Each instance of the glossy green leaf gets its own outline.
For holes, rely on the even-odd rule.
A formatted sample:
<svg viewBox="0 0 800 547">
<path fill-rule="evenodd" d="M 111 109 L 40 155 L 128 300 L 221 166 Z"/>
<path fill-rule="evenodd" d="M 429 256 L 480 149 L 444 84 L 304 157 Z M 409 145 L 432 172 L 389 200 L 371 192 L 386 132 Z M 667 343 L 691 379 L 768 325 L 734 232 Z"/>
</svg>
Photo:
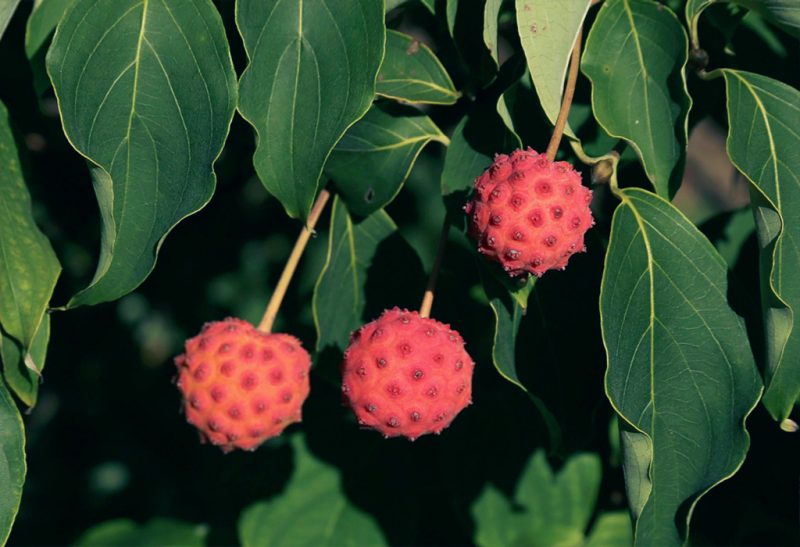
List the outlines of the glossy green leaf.
<svg viewBox="0 0 800 547">
<path fill-rule="evenodd" d="M 472 512 L 476 522 L 476 540 L 479 545 L 495 547 L 521 545 L 536 547 L 554 546 L 607 545 L 623 546 L 631 544 L 631 527 L 629 517 L 623 513 L 612 513 L 599 516 L 587 539 L 586 530 L 594 512 L 602 474 L 601 462 L 597 454 L 590 453 L 573 455 L 557 473 L 553 473 L 543 451 L 539 450 L 532 456 L 517 484 L 513 504 L 491 486 L 487 487 L 472 507 Z M 613 544 L 604 542 L 613 539 Z"/>
<path fill-rule="evenodd" d="M 57 25 L 74 0 L 37 0 L 32 11 L 27 20 L 25 39 L 25 51 L 30 63 L 33 74 L 34 86 L 38 95 L 42 95 L 46 89 L 51 85 L 46 72 L 45 57 L 50 40 Z"/>
<path fill-rule="evenodd" d="M 318 191 L 323 168 L 331 151 L 350 126 L 367 113 L 375 93 L 375 81 L 384 53 L 385 34 L 383 2 L 364 2 L 356 0 L 321 0 L 302 2 L 279 0 L 236 0 L 236 21 L 244 43 L 249 62 L 240 80 L 239 112 L 254 127 L 257 137 L 254 166 L 265 188 L 280 201 L 290 216 L 304 218 L 308 215 Z"/>
<path fill-rule="evenodd" d="M 0 493 L 0 545 L 5 545 L 18 511 L 25 479 L 26 470 L 25 449 L 25 434 L 22 419 L 16 406 L 1 377 L 0 379 Z"/>
<path fill-rule="evenodd" d="M 89 160 L 102 219 L 102 239 L 99 263 L 92 284 L 71 299 L 69 307 L 114 300 L 136 288 L 152 271 L 160 244 L 177 222 L 202 208 L 210 199 L 216 183 L 212 167 L 225 141 L 236 102 L 236 82 L 222 21 L 210 0 L 76 0 L 59 24 L 47 57 L 47 66 L 56 94 L 65 132 L 72 145 Z"/>
<path fill-rule="evenodd" d="M 800 278 L 796 275 L 800 267 L 800 158 L 800 91 L 768 77 L 742 71 L 722 70 L 726 85 L 729 128 L 727 150 L 732 162 L 751 182 L 751 200 L 755 218 L 761 257 L 762 302 L 766 332 L 766 390 L 763 401 L 770 414 L 778 421 L 785 420 L 800 397 L 800 323 L 797 316 L 800 305 Z"/>
<path fill-rule="evenodd" d="M 490 53 L 492 58 L 497 66 L 499 66 L 499 53 L 498 42 L 499 38 L 498 31 L 498 20 L 501 8 L 504 0 L 486 0 L 484 8 L 484 16 L 483 39 L 486 46 Z"/>
<path fill-rule="evenodd" d="M 800 38 L 800 4 L 795 0 L 733 0 L 734 2 L 752 10 L 793 36 Z"/>
<path fill-rule="evenodd" d="M 610 136 L 625 139 L 637 152 L 649 179 L 660 196 L 673 197 L 682 179 L 687 139 L 687 120 L 690 102 L 686 87 L 684 69 L 687 59 L 687 40 L 685 32 L 675 14 L 661 4 L 648 0 L 610 0 L 602 4 L 587 39 L 582 61 L 582 70 L 592 83 L 592 108 L 597 121 Z"/>
<path fill-rule="evenodd" d="M 0 350 L 6 382 L 11 389 L 27 406 L 32 407 L 36 404 L 41 375 L 45 363 L 50 334 L 50 316 L 45 314 L 30 346 L 26 349 L 16 340 L 0 329 Z"/>
<path fill-rule="evenodd" d="M 559 114 L 566 75 L 573 46 L 590 6 L 590 0 L 574 0 L 563 2 L 553 2 L 549 0 L 516 0 L 517 25 L 518 31 L 532 80 L 542 108 L 550 121 L 554 125 Z M 567 126 L 564 131 L 569 137 L 575 138 L 572 129 Z"/>
<path fill-rule="evenodd" d="M 367 216 L 382 208 L 393 200 L 401 189 L 422 149 L 433 140 L 446 144 L 448 140 L 430 118 L 413 108 L 405 108 L 390 103 L 373 105 L 367 115 L 350 128 L 329 157 L 325 170 L 327 175 L 333 179 L 350 212 L 356 215 Z"/>
<path fill-rule="evenodd" d="M 20 0 L 2 0 L 0 3 L 0 38 L 1 40 L 5 31 L 15 12 Z"/>
<path fill-rule="evenodd" d="M 455 103 L 460 95 L 442 64 L 428 46 L 405 34 L 388 29 L 386 39 L 386 52 L 376 83 L 376 94 L 409 103 L 439 104 L 443 105 Z"/>
<path fill-rule="evenodd" d="M 606 392 L 613 406 L 628 425 L 622 437 L 628 495 L 636 521 L 635 538 L 638 545 L 676 545 L 682 542 L 676 523 L 683 520 L 687 531 L 692 511 L 699 498 L 712 487 L 733 475 L 742 464 L 750 443 L 743 423 L 759 398 L 761 386 L 743 322 L 727 303 L 727 266 L 711 244 L 687 218 L 665 200 L 644 190 L 632 188 L 619 192 L 622 201 L 614 214 L 600 297 L 603 340 L 607 351 Z"/>
<path fill-rule="evenodd" d="M 42 322 L 60 272 L 61 267 L 48 239 L 38 228 L 33 217 L 31 198 L 24 180 L 19 155 L 11 129 L 8 111 L 0 102 L 0 196 L 0 253 L 0 322 L 4 335 L 14 339 L 19 346 L 18 350 L 26 366 L 37 372 L 41 370 L 43 354 L 38 351 L 34 355 L 29 352 Z M 4 351 L 3 360 L 10 387 L 15 391 L 20 390 L 20 396 L 29 404 L 30 398 L 23 395 L 29 391 L 22 388 L 15 373 L 19 363 Z"/>
<path fill-rule="evenodd" d="M 79 547 L 127 547 L 131 546 L 144 547 L 178 547 L 201 547 L 205 545 L 209 529 L 207 525 L 197 525 L 172 519 L 156 518 L 144 524 L 140 525 L 129 519 L 119 519 L 107 521 L 90 528 L 74 544 Z"/>
<path fill-rule="evenodd" d="M 333 345 L 343 350 L 347 345 L 351 331 L 361 325 L 365 306 L 365 286 L 368 270 L 380 244 L 396 232 L 397 227 L 388 215 L 381 209 L 355 225 L 343 202 L 337 196 L 332 207 L 328 245 L 328 252 L 325 264 L 314 289 L 313 302 L 314 318 L 317 331 L 317 350 Z"/>
<path fill-rule="evenodd" d="M 331 546 L 377 546 L 386 544 L 380 529 L 371 517 L 354 506 L 349 502 L 341 486 L 337 469 L 315 458 L 308 450 L 301 435 L 294 435 L 292 441 L 295 457 L 294 473 L 284 493 L 276 499 L 252 505 L 242 513 L 239 523 L 239 537 L 243 547 L 279 546 L 283 545 L 320 547 Z"/>
</svg>

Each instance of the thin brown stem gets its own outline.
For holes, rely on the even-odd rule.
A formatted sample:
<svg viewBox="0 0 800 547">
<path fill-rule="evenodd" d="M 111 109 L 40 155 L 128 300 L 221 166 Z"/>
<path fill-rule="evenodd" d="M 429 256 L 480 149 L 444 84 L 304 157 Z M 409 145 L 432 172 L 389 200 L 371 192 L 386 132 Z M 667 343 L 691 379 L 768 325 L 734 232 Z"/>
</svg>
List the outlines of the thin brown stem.
<svg viewBox="0 0 800 547">
<path fill-rule="evenodd" d="M 268 304 L 264 314 L 258 326 L 259 330 L 266 333 L 270 332 L 290 282 L 309 239 L 320 216 L 331 195 L 327 190 L 323 189 L 314 204 L 306 222 L 298 237 Z"/>
<path fill-rule="evenodd" d="M 450 224 L 449 214 L 446 214 L 444 220 L 439 240 L 437 246 L 436 254 L 430 275 L 429 276 L 425 293 L 420 308 L 419 315 L 424 318 L 429 317 L 433 302 L 436 283 L 438 276 L 445 247 L 448 239 Z"/>
<path fill-rule="evenodd" d="M 555 125 L 554 130 L 546 150 L 546 156 L 550 161 L 554 161 L 557 152 L 561 141 L 574 95 L 580 61 L 582 34 L 582 27 L 580 27 L 573 48 L 571 58 L 569 72 L 560 110 Z"/>
</svg>

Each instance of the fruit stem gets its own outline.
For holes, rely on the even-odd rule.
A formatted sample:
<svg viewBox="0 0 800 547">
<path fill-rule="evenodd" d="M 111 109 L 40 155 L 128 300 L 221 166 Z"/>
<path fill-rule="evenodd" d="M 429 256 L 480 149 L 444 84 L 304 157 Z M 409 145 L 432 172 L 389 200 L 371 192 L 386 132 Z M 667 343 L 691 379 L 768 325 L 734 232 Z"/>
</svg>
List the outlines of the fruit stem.
<svg viewBox="0 0 800 547">
<path fill-rule="evenodd" d="M 272 327 L 290 282 L 309 239 L 313 232 L 316 224 L 330 197 L 330 193 L 324 188 L 318 196 L 314 204 L 305 224 L 298 237 L 268 304 L 264 314 L 258 326 L 258 330 L 267 333 L 271 332 Z"/>
<path fill-rule="evenodd" d="M 444 220 L 431 272 L 429 276 L 426 289 L 419 312 L 419 315 L 424 318 L 429 318 L 433 302 L 436 283 L 449 233 L 450 223 L 449 214 L 446 214 Z"/>
<path fill-rule="evenodd" d="M 554 130 L 546 150 L 546 156 L 551 162 L 554 161 L 563 135 L 574 94 L 580 61 L 582 34 L 582 25 L 578 31 L 572 52 L 569 72 L 560 110 L 555 125 Z"/>
</svg>

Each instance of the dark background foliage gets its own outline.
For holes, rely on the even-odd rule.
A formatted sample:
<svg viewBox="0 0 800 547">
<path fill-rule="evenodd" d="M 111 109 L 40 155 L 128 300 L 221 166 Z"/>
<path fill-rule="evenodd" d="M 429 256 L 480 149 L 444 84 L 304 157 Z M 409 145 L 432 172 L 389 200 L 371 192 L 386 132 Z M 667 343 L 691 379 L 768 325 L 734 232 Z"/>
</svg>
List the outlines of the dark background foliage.
<svg viewBox="0 0 800 547">
<path fill-rule="evenodd" d="M 178 225 L 162 248 L 156 270 L 137 291 L 113 303 L 52 314 L 52 338 L 39 405 L 26 418 L 29 473 L 20 512 L 9 544 L 64 544 L 98 522 L 124 516 L 142 522 L 158 515 L 211 525 L 210 543 L 235 544 L 237 517 L 248 504 L 280 494 L 293 469 L 292 453 L 284 438 L 275 439 L 254 453 L 223 454 L 215 447 L 199 445 L 195 431 L 182 418 L 172 358 L 204 322 L 234 315 L 257 321 L 300 225 L 286 217 L 277 201 L 268 197 L 252 169 L 253 134 L 238 116 L 216 168 L 219 188 L 208 207 Z M 556 468 L 573 451 L 599 451 L 606 463 L 599 507 L 613 510 L 626 506 L 617 449 L 608 441 L 612 412 L 603 392 L 604 356 L 599 332 L 597 303 L 603 254 L 611 217 L 602 212 L 586 253 L 574 259 L 565 273 L 549 273 L 539 284 L 521 329 L 518 359 L 525 384 L 553 410 L 563 430 L 562 444 L 550 447 L 541 417 L 522 390 L 501 378 L 491 364 L 492 313 L 483 298 L 473 254 L 462 239 L 454 235 L 448 247 L 434 311 L 438 319 L 457 325 L 477 363 L 474 402 L 441 437 L 385 441 L 373 432 L 360 431 L 341 401 L 338 380 L 339 353 L 329 350 L 317 357 L 302 425 L 312 453 L 340 468 L 346 494 L 353 503 L 376 518 L 390 543 L 460 545 L 474 541 L 470 506 L 488 481 L 511 494 L 521 467 L 535 448 L 546 447 Z M 65 270 L 53 301 L 61 304 L 90 278 L 99 241 L 99 217 L 86 165 L 63 137 L 52 92 L 37 100 L 21 40 L 31 2 L 23 2 L 0 45 L 0 98 L 8 105 L 29 156 L 29 183 L 40 225 L 51 239 Z M 699 544 L 790 544 L 798 542 L 799 436 L 781 432 L 760 405 L 749 420 L 752 446 L 742 471 L 703 498 L 693 518 L 693 540 Z M 445 208 L 437 196 L 444 151 L 435 143 L 424 150 L 404 190 L 388 209 L 411 248 L 399 241 L 383 251 L 369 273 L 369 315 L 376 316 L 384 306 L 417 307 Z M 277 329 L 294 333 L 313 349 L 315 336 L 310 307 L 312 287 L 325 258 L 324 218 L 282 308 Z M 777 31 L 788 55 L 776 58 L 760 38 L 744 28 L 734 36 L 735 64 L 799 86 L 797 42 Z M 390 26 L 416 31 L 430 43 L 446 44 L 437 51 L 459 88 L 472 85 L 431 15 L 418 5 L 390 19 Z M 745 308 L 758 309 L 756 246 L 752 238 L 745 245 L 733 274 L 738 298 Z M 688 79 L 695 102 L 690 125 L 707 116 L 725 124 L 722 83 L 700 86 Z M 238 72 L 244 65 L 243 50 L 233 23 L 233 2 L 219 2 Z M 429 113 L 447 134 L 469 106 L 466 98 L 455 108 L 431 108 Z M 550 132 L 543 119 L 526 132 L 539 140 L 532 145 L 543 149 Z M 712 25 L 703 28 L 708 44 L 723 44 Z M 588 84 L 580 79 L 577 103 L 588 103 Z M 713 239 L 716 226 L 710 221 L 705 230 Z M 721 50 L 710 50 L 711 58 L 724 56 Z"/>
</svg>

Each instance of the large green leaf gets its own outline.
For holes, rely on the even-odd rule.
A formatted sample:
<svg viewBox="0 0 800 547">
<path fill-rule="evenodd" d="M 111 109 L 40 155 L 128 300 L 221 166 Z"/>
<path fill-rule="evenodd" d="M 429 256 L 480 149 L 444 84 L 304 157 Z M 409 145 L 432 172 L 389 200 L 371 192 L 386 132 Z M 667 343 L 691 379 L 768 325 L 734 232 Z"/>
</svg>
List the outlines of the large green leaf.
<svg viewBox="0 0 800 547">
<path fill-rule="evenodd" d="M 428 46 L 405 34 L 389 29 L 386 38 L 386 51 L 376 83 L 376 94 L 409 103 L 452 104 L 456 102 L 460 95 L 442 64 Z"/>
<path fill-rule="evenodd" d="M 98 267 L 90 285 L 71 299 L 69 307 L 113 300 L 136 288 L 152 272 L 160 244 L 177 222 L 205 206 L 214 191 L 215 177 L 212 167 L 225 142 L 236 101 L 235 76 L 222 22 L 210 0 L 76 0 L 59 24 L 47 57 L 47 67 L 57 96 L 65 133 L 73 146 L 90 161 L 102 220 L 102 242 Z"/>
<path fill-rule="evenodd" d="M 190 547 L 200 547 L 206 545 L 206 537 L 209 531 L 207 526 L 188 523 L 172 519 L 156 518 L 140 526 L 130 519 L 119 519 L 107 521 L 90 528 L 76 541 L 75 545 L 81 547 L 124 547 L 129 546 L 146 547 L 169 547 L 173 546 Z"/>
<path fill-rule="evenodd" d="M 711 244 L 687 218 L 664 199 L 635 187 L 618 192 L 622 200 L 614 214 L 600 297 L 603 340 L 608 354 L 606 392 L 613 406 L 627 424 L 622 435 L 628 495 L 636 522 L 636 542 L 640 545 L 678 545 L 681 540 L 677 522 L 684 522 L 687 533 L 692 510 L 700 497 L 712 487 L 734 474 L 743 462 L 750 440 L 743 423 L 759 398 L 761 386 L 743 322 L 727 303 L 727 266 Z"/>
<path fill-rule="evenodd" d="M 361 216 L 367 216 L 382 208 L 395 198 L 409 174 L 420 152 L 432 140 L 447 144 L 448 139 L 430 118 L 415 109 L 387 103 L 373 105 L 365 117 L 352 126 L 337 145 L 327 162 L 325 171 L 335 182 L 341 196 L 352 213 Z"/>
<path fill-rule="evenodd" d="M 0 299 L 0 324 L 2 328 L 4 341 L 3 362 L 7 380 L 10 386 L 27 404 L 32 405 L 35 400 L 35 388 L 38 384 L 38 375 L 43 365 L 44 350 L 40 338 L 36 352 L 31 352 L 37 332 L 50 329 L 41 327 L 46 310 L 61 269 L 59 262 L 47 238 L 38 228 L 33 217 L 31 198 L 23 178 L 19 154 L 11 129 L 8 111 L 0 101 L 0 211 Z"/>
<path fill-rule="evenodd" d="M 0 356 L 2 360 L 6 382 L 13 392 L 29 407 L 33 407 L 37 401 L 41 376 L 45 363 L 50 334 L 50 316 L 45 314 L 30 346 L 25 348 L 16 340 L 0 329 Z"/>
<path fill-rule="evenodd" d="M 25 439 L 23 423 L 18 410 L 1 377 L 0 380 L 0 493 L 0 545 L 5 545 L 19 508 L 26 471 L 25 451 Z"/>
<path fill-rule="evenodd" d="M 20 0 L 0 0 L 0 39 L 1 39 L 7 27 L 15 12 Z"/>
<path fill-rule="evenodd" d="M 327 259 L 314 289 L 313 302 L 314 317 L 317 330 L 317 348 L 321 350 L 330 344 L 343 350 L 347 345 L 351 331 L 361 325 L 365 304 L 365 287 L 367 272 L 380 244 L 397 231 L 396 225 L 383 210 L 377 211 L 358 224 L 354 224 L 343 202 L 337 197 L 332 205 Z"/>
<path fill-rule="evenodd" d="M 498 19 L 503 4 L 503 0 L 486 0 L 484 8 L 484 16 L 483 39 L 486 46 L 490 53 L 495 65 L 499 66 L 499 48 Z"/>
<path fill-rule="evenodd" d="M 318 460 L 308 451 L 301 435 L 294 435 L 291 442 L 294 448 L 295 460 L 294 473 L 283 494 L 272 500 L 253 504 L 242 513 L 239 523 L 239 537 L 243 547 L 279 546 L 283 545 L 323 547 L 328 546 L 377 546 L 386 544 L 380 529 L 370 516 L 349 503 L 342 489 L 337 469 Z"/>
<path fill-rule="evenodd" d="M 800 4 L 795 0 L 733 0 L 734 2 L 743 6 L 759 14 L 793 36 L 800 38 Z"/>
<path fill-rule="evenodd" d="M 690 101 L 686 88 L 684 69 L 687 59 L 687 39 L 683 27 L 673 12 L 663 5 L 649 0 L 610 0 L 602 4 L 588 37 L 582 60 L 582 70 L 592 82 L 592 108 L 597 121 L 609 135 L 627 140 L 637 152 L 647 175 L 660 197 L 672 197 L 682 180 L 687 140 L 687 119 Z"/>
<path fill-rule="evenodd" d="M 541 106 L 551 123 L 555 124 L 560 109 L 565 78 L 573 46 L 591 4 L 590 0 L 575 0 L 564 2 L 553 2 L 549 0 L 516 0 L 517 23 L 518 31 L 529 69 Z M 572 129 L 567 126 L 564 131 L 569 137 L 575 138 Z"/>
<path fill-rule="evenodd" d="M 67 10 L 75 0 L 37 0 L 32 11 L 27 20 L 25 39 L 25 50 L 32 68 L 35 89 L 40 96 L 51 85 L 46 72 L 45 61 L 45 56 L 50 43 L 50 39 L 57 25 Z"/>
<path fill-rule="evenodd" d="M 762 301 L 766 331 L 766 390 L 763 403 L 774 418 L 780 420 L 786 418 L 800 397 L 800 332 L 797 315 L 800 308 L 800 279 L 797 274 L 800 269 L 800 142 L 800 92 L 785 84 L 757 74 L 726 69 L 721 71 L 726 83 L 729 129 L 727 149 L 732 162 L 751 182 L 751 201 L 754 212 L 761 256 Z"/>
<path fill-rule="evenodd" d="M 367 112 L 375 93 L 375 81 L 384 53 L 385 32 L 383 2 L 351 0 L 236 0 L 236 22 L 243 39 L 249 62 L 240 80 L 239 112 L 254 127 L 257 137 L 254 164 L 257 174 L 268 191 L 279 199 L 290 216 L 305 218 L 309 213 L 320 185 L 322 171 L 329 154 L 348 128 Z"/>
<path fill-rule="evenodd" d="M 572 456 L 557 473 L 553 473 L 543 451 L 539 450 L 533 455 L 517 484 L 513 504 L 491 486 L 486 488 L 473 506 L 472 511 L 477 526 L 476 541 L 479 545 L 497 547 L 519 545 L 525 545 L 534 547 L 596 545 L 628 546 L 632 542 L 630 518 L 623 513 L 612 513 L 600 515 L 587 538 L 586 534 L 588 525 L 594 513 L 602 474 L 601 462 L 597 454 L 589 453 Z"/>
</svg>

